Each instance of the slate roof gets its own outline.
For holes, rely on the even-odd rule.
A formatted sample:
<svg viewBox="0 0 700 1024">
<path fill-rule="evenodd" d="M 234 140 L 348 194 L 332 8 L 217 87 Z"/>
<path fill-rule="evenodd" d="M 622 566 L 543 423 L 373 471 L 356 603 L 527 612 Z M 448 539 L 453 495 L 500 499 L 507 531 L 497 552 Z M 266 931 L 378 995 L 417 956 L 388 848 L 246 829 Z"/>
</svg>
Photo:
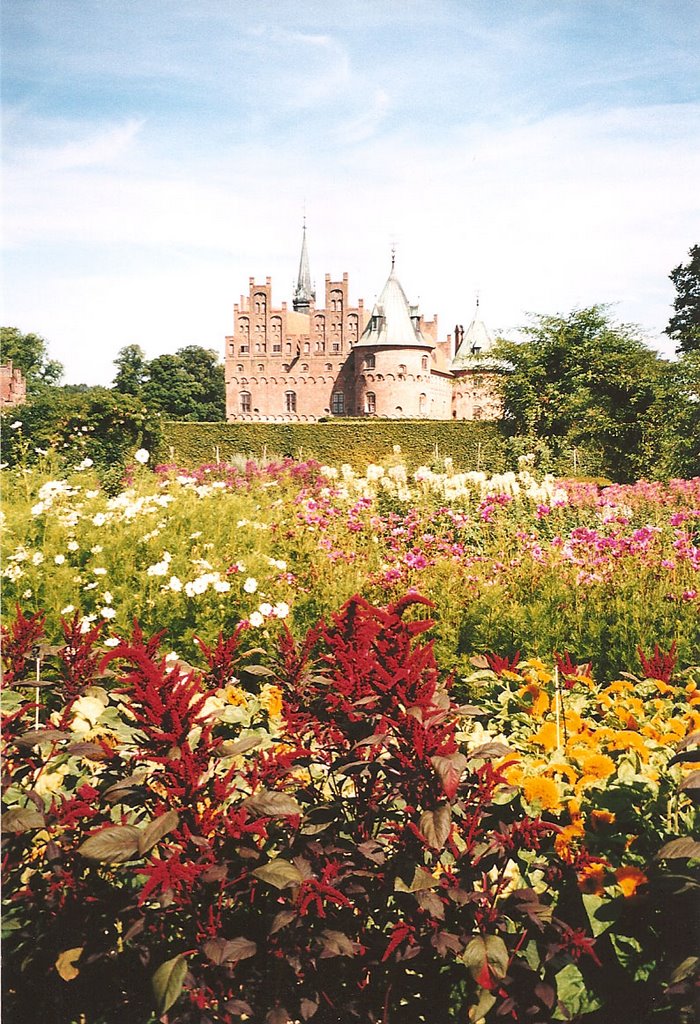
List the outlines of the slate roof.
<svg viewBox="0 0 700 1024">
<path fill-rule="evenodd" d="M 393 259 L 392 269 L 385 285 L 374 307 L 370 318 L 358 342 L 355 347 L 383 346 L 398 347 L 417 347 L 431 349 L 435 346 L 423 336 L 418 325 L 418 314 L 417 307 L 411 306 L 395 273 Z"/>
</svg>

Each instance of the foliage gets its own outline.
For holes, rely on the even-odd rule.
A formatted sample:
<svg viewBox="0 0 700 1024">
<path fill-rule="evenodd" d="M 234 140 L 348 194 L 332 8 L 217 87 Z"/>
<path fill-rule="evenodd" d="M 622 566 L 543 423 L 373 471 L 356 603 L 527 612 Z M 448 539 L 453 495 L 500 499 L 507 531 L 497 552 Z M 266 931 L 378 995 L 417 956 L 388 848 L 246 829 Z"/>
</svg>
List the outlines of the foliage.
<svg viewBox="0 0 700 1024">
<path fill-rule="evenodd" d="M 121 349 L 114 364 L 118 367 L 113 386 L 120 393 L 138 396 L 152 410 L 160 412 L 170 419 L 189 421 L 221 421 L 225 414 L 225 397 L 224 372 L 216 352 L 194 345 L 181 348 L 174 354 L 164 354 L 147 361 L 140 346 L 131 344 Z"/>
<path fill-rule="evenodd" d="M 449 456 L 459 469 L 477 469 L 488 467 L 493 472 L 507 468 L 504 443 L 495 424 L 469 422 L 372 420 L 362 419 L 361 426 L 354 420 L 336 420 L 323 423 L 277 423 L 165 424 L 162 445 L 159 454 L 162 461 L 192 468 L 213 461 L 233 461 L 240 455 L 256 459 L 290 457 L 315 460 L 332 465 L 348 462 L 355 470 L 391 456 L 397 444 L 411 469 Z"/>
<path fill-rule="evenodd" d="M 11 360 L 14 366 L 22 371 L 27 383 L 27 394 L 32 395 L 44 386 L 57 383 L 63 372 L 63 366 L 57 361 L 49 358 L 47 344 L 44 338 L 34 333 L 23 334 L 17 327 L 1 327 L 0 332 L 0 345 L 3 362 Z"/>
<path fill-rule="evenodd" d="M 687 263 L 678 265 L 669 276 L 676 289 L 676 295 L 674 301 L 674 312 L 665 331 L 677 344 L 677 353 L 688 353 L 700 350 L 700 246 L 696 245 L 689 250 Z"/>
<path fill-rule="evenodd" d="M 672 746 L 699 725 L 697 681 L 635 680 L 641 699 L 627 709 L 622 682 L 601 690 L 575 667 L 561 682 L 539 662 L 504 663 L 475 672 L 478 700 L 460 708 L 425 635 L 425 600 L 412 593 L 384 609 L 355 598 L 297 643 L 282 623 L 267 654 L 252 646 L 245 624 L 201 650 L 201 669 L 162 657 L 159 637 L 146 638 L 138 627 L 105 655 L 98 627 L 81 634 L 76 618 L 63 624 L 65 644 L 43 660 L 40 726 L 36 727 L 33 683 L 15 672 L 3 700 L 4 779 L 5 1012 L 18 1019 L 152 1022 L 166 1013 L 171 1024 L 313 1020 L 323 1024 L 346 1020 L 409 1024 L 462 1020 L 599 1020 L 675 1021 L 690 999 L 692 912 L 687 899 L 698 890 L 683 866 L 699 852 L 688 836 L 693 823 L 689 778 L 671 764 Z M 8 665 L 26 664 L 42 621 L 23 618 L 4 637 Z"/>
<path fill-rule="evenodd" d="M 12 409 L 2 416 L 3 436 L 3 460 L 11 465 L 30 464 L 50 453 L 65 465 L 87 459 L 105 474 L 121 479 L 127 459 L 137 447 L 155 448 L 161 438 L 159 417 L 150 414 L 139 399 L 128 396 L 119 396 L 109 389 L 100 387 L 69 386 L 44 389 L 19 409 Z"/>
<path fill-rule="evenodd" d="M 658 399 L 664 364 L 641 340 L 635 328 L 612 324 L 606 308 L 598 306 L 572 312 L 568 317 L 539 316 L 526 331 L 527 339 L 519 343 L 500 341 L 496 355 L 510 363 L 511 371 L 501 377 L 507 426 L 512 434 L 543 439 L 551 449 L 554 467 L 559 468 L 557 460 L 577 448 L 579 463 L 589 475 L 602 473 L 623 482 L 645 475 L 655 476 L 657 454 L 664 436 L 664 425 L 650 415 Z"/>
</svg>

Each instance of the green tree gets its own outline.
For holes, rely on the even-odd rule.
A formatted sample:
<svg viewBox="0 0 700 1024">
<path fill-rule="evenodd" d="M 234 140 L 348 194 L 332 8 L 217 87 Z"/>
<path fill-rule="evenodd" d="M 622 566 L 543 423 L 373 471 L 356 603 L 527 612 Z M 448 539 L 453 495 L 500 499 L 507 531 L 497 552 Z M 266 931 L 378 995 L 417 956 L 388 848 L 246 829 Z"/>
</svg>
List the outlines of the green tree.
<svg viewBox="0 0 700 1024">
<path fill-rule="evenodd" d="M 192 421 L 215 421 L 225 419 L 225 396 L 224 373 L 215 351 L 196 346 L 187 346 L 174 353 L 159 356 L 147 363 L 147 377 L 141 392 L 142 399 L 151 409 L 161 411 L 167 418 Z"/>
<path fill-rule="evenodd" d="M 658 397 L 663 374 L 663 361 L 645 345 L 635 327 L 613 324 L 606 306 L 573 311 L 568 317 L 539 316 L 525 330 L 526 340 L 518 343 L 501 341 L 494 355 L 510 364 L 510 372 L 503 375 L 502 389 L 507 427 L 511 434 L 546 442 L 558 470 L 572 472 L 571 450 L 579 452 L 579 465 L 590 473 L 603 473 L 619 480 L 629 480 L 652 471 L 659 442 L 651 412 Z"/>
<path fill-rule="evenodd" d="M 665 333 L 677 342 L 677 354 L 700 350 L 700 246 L 696 245 L 689 250 L 689 262 L 676 267 L 669 276 L 676 289 L 674 304 L 675 314 L 671 317 Z"/>
<path fill-rule="evenodd" d="M 120 349 L 114 362 L 117 370 L 113 383 L 113 388 L 123 394 L 140 395 L 148 375 L 148 365 L 143 351 L 138 344 L 130 344 Z"/>
<path fill-rule="evenodd" d="M 63 373 L 63 367 L 60 362 L 49 358 L 47 344 L 44 338 L 34 333 L 23 334 L 17 327 L 1 327 L 0 332 L 0 345 L 2 362 L 12 361 L 13 366 L 21 370 L 27 380 L 27 392 L 30 396 L 43 386 L 57 384 Z"/>
</svg>

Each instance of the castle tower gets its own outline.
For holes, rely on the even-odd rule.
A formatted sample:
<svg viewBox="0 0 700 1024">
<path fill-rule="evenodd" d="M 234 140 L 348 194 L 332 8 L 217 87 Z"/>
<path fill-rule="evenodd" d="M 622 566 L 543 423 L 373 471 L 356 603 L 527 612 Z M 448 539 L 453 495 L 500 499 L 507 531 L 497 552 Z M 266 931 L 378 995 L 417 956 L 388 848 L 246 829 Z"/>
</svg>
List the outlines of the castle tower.
<svg viewBox="0 0 700 1024">
<path fill-rule="evenodd" d="M 295 312 L 310 313 L 311 304 L 315 301 L 315 293 L 312 288 L 310 272 L 306 236 L 306 226 L 304 218 L 302 244 L 297 282 L 293 297 L 293 308 Z"/>
<path fill-rule="evenodd" d="M 494 342 L 479 313 L 479 298 L 477 297 L 474 316 L 466 331 L 458 324 L 455 329 L 455 353 L 450 365 L 453 376 L 452 417 L 456 419 L 479 420 L 497 420 L 502 414 L 502 404 L 499 396 L 498 379 L 504 368 L 492 358 L 491 353 Z"/>
</svg>

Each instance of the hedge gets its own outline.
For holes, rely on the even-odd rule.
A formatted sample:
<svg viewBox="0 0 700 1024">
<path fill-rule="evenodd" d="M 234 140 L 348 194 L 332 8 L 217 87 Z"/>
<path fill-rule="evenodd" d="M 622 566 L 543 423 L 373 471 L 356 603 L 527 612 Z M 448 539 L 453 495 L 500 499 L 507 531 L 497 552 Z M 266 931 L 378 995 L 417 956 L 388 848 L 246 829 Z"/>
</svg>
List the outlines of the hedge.
<svg viewBox="0 0 700 1024">
<path fill-rule="evenodd" d="M 451 457 L 456 469 L 465 471 L 482 468 L 491 472 L 502 471 L 509 467 L 506 443 L 495 423 L 465 421 L 363 420 L 337 420 L 318 423 L 216 423 L 170 422 L 164 424 L 162 444 L 158 452 L 159 461 L 189 467 L 215 461 L 225 462 L 241 455 L 258 459 L 290 456 L 299 459 L 315 459 L 324 464 L 339 465 L 347 462 L 357 470 L 391 455 L 398 444 L 409 469 Z"/>
</svg>

